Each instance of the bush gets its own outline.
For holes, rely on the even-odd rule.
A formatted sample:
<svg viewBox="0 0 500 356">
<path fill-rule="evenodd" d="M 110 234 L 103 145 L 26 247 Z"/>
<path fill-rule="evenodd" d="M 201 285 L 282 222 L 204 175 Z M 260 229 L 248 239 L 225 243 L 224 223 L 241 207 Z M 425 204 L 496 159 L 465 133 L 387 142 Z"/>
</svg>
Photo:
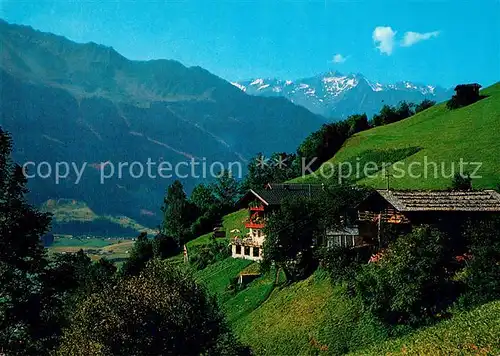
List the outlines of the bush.
<svg viewBox="0 0 500 356">
<path fill-rule="evenodd" d="M 180 248 L 175 238 L 171 236 L 167 236 L 160 233 L 160 234 L 156 235 L 152 242 L 152 251 L 155 258 L 165 259 L 176 255 L 180 252 Z"/>
<path fill-rule="evenodd" d="M 452 279 L 454 272 L 453 264 L 446 248 L 447 242 L 445 237 L 438 231 L 427 226 L 415 229 L 412 233 L 399 238 L 390 245 L 378 262 L 371 263 L 363 267 L 360 274 L 356 278 L 355 288 L 357 293 L 362 299 L 365 306 L 375 315 L 388 324 L 419 324 L 437 316 L 456 300 L 457 294 L 457 284 Z"/>
<path fill-rule="evenodd" d="M 389 124 L 400 121 L 414 115 L 415 112 L 413 110 L 414 104 L 402 101 L 396 106 L 384 105 L 381 109 L 379 113 L 374 115 L 372 119 L 372 126 L 381 126 Z"/>
<path fill-rule="evenodd" d="M 197 218 L 190 228 L 190 236 L 199 236 L 204 234 L 210 232 L 216 223 L 221 217 L 213 212 L 207 212 Z"/>
<path fill-rule="evenodd" d="M 214 299 L 208 296 L 203 288 L 195 283 L 194 279 L 180 270 L 164 262 L 153 260 L 139 275 L 120 280 L 115 286 L 89 296 L 77 306 L 70 326 L 65 331 L 58 355 L 156 355 L 163 354 L 192 355 L 198 354 L 211 355 L 232 355 L 241 354 L 244 350 L 230 332 Z"/>
<path fill-rule="evenodd" d="M 470 242 L 469 247 L 470 254 L 463 256 L 458 256 L 465 261 L 466 267 L 464 273 L 465 276 L 463 280 L 466 287 L 465 295 L 461 299 L 461 305 L 469 307 L 481 304 L 493 300 L 500 299 L 500 219 L 496 218 L 470 224 L 466 230 L 466 234 Z"/>
<path fill-rule="evenodd" d="M 317 260 L 315 257 L 315 239 L 319 238 L 323 231 L 321 227 L 321 215 L 319 202 L 304 198 L 297 199 L 285 199 L 279 210 L 270 215 L 266 223 L 264 230 L 266 237 L 263 247 L 265 252 L 261 266 L 263 272 L 267 272 L 273 264 L 284 272 L 288 281 L 294 281 L 308 277 L 317 268 Z"/>
<path fill-rule="evenodd" d="M 153 248 L 152 241 L 147 237 L 147 233 L 143 232 L 138 237 L 134 245 L 129 257 L 126 261 L 122 267 L 121 272 L 125 275 L 137 275 L 145 267 L 147 262 L 153 258 Z"/>
<path fill-rule="evenodd" d="M 328 272 L 333 283 L 350 282 L 354 280 L 356 274 L 364 263 L 368 262 L 369 252 L 367 249 L 360 249 L 344 248 L 336 246 L 331 248 L 324 248 L 319 251 L 318 255 L 320 262 L 320 266 Z"/>
<path fill-rule="evenodd" d="M 231 256 L 231 252 L 230 247 L 227 243 L 222 241 L 212 240 L 210 243 L 204 246 L 200 247 L 198 251 L 191 256 L 189 262 L 198 270 L 204 269 L 209 265 L 222 260 L 230 256 Z"/>
<path fill-rule="evenodd" d="M 454 175 L 454 177 L 452 181 L 452 189 L 455 190 L 471 190 L 472 188 L 472 178 L 467 174 L 462 174 L 458 172 Z"/>
<path fill-rule="evenodd" d="M 437 102 L 428 99 L 424 99 L 422 102 L 415 106 L 415 113 L 418 113 L 427 109 L 435 105 L 436 103 Z"/>
</svg>

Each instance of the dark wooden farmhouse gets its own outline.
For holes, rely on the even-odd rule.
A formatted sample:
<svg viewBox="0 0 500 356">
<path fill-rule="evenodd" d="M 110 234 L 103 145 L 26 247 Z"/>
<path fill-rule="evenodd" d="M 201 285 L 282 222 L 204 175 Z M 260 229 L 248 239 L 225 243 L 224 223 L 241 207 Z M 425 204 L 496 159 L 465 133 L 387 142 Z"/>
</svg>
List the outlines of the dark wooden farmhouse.
<svg viewBox="0 0 500 356">
<path fill-rule="evenodd" d="M 472 191 L 403 191 L 377 190 L 357 206 L 358 216 L 358 226 L 362 244 L 374 244 L 378 242 L 381 223 L 408 225 L 433 224 L 444 220 L 462 222 L 469 218 L 480 218 L 492 214 L 500 214 L 500 194 L 494 190 Z"/>
</svg>

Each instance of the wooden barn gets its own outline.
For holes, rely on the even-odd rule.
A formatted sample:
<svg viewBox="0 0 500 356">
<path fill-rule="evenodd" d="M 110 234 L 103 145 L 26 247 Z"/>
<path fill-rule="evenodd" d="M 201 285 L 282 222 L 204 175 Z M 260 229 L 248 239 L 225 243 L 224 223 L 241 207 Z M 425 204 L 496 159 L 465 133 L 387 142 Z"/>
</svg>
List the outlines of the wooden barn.
<svg viewBox="0 0 500 356">
<path fill-rule="evenodd" d="M 482 218 L 492 214 L 500 214 L 500 194 L 493 190 L 471 191 L 406 191 L 376 190 L 357 206 L 358 222 L 359 233 L 364 243 L 370 243 L 375 244 L 379 238 L 380 224 L 383 223 L 403 225 L 411 225 L 434 224 L 446 220 L 451 221 L 462 222 L 470 218 Z"/>
</svg>

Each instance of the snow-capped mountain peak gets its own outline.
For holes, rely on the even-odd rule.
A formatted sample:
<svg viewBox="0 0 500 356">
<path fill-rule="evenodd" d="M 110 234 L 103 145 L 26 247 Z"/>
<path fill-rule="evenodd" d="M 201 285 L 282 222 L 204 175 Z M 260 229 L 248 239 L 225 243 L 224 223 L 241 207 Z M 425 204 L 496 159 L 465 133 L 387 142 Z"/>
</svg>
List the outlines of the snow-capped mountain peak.
<svg viewBox="0 0 500 356">
<path fill-rule="evenodd" d="M 299 105 L 306 107 L 311 111 L 325 116 L 342 118 L 355 113 L 366 112 L 369 116 L 378 111 L 383 104 L 394 105 L 403 100 L 416 103 L 426 99 L 441 101 L 448 99 L 451 95 L 451 91 L 436 86 L 419 84 L 408 81 L 386 84 L 375 81 L 370 81 L 361 74 L 351 74 L 345 75 L 336 71 L 332 71 L 313 77 L 294 80 L 284 80 L 272 78 L 260 78 L 230 83 L 249 94 L 263 96 L 282 96 Z"/>
</svg>

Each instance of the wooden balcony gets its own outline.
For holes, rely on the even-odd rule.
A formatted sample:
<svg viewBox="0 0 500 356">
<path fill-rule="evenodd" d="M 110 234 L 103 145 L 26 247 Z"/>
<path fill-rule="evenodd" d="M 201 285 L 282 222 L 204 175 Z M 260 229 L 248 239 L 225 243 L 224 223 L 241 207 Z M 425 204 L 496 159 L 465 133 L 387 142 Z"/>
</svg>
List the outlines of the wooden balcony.
<svg viewBox="0 0 500 356">
<path fill-rule="evenodd" d="M 396 224 L 404 224 L 410 222 L 405 216 L 395 211 L 388 211 L 379 213 L 375 212 L 365 211 L 358 211 L 358 221 L 363 221 L 367 222 L 378 223 L 379 221 L 387 223 Z"/>
<path fill-rule="evenodd" d="M 234 238 L 231 242 L 232 245 L 251 246 L 254 247 L 261 247 L 262 245 L 259 241 L 249 236 L 246 236 L 242 238 L 238 237 L 239 238 Z"/>
<path fill-rule="evenodd" d="M 259 229 L 265 228 L 264 227 L 265 223 L 250 222 L 246 222 L 245 225 L 246 228 Z"/>
</svg>

